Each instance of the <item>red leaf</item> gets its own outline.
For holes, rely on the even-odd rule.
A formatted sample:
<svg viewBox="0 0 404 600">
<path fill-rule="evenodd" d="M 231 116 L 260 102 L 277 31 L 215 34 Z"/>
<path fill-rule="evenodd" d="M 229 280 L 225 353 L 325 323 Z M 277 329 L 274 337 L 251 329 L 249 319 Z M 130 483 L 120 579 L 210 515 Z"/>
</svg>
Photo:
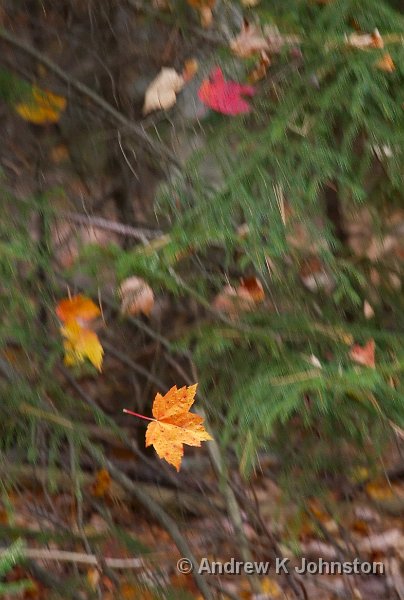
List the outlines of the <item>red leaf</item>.
<svg viewBox="0 0 404 600">
<path fill-rule="evenodd" d="M 210 108 L 220 113 L 230 115 L 236 115 L 250 112 L 251 107 L 241 95 L 252 96 L 256 93 L 253 86 L 243 85 L 233 81 L 225 81 L 221 68 L 218 67 L 211 72 L 210 79 L 203 80 L 198 92 L 198 96 L 201 101 Z"/>
<path fill-rule="evenodd" d="M 349 355 L 352 360 L 358 364 L 372 368 L 375 368 L 375 342 L 372 337 L 363 347 L 358 344 L 354 344 L 350 351 Z"/>
</svg>

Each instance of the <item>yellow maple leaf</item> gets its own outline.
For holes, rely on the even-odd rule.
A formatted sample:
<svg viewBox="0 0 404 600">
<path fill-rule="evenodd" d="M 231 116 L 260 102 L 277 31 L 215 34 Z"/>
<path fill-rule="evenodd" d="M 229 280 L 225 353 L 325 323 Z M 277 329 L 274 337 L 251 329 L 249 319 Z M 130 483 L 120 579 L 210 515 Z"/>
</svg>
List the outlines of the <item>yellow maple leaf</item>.
<svg viewBox="0 0 404 600">
<path fill-rule="evenodd" d="M 65 363 L 68 366 L 76 365 L 83 362 L 87 357 L 93 365 L 99 370 L 101 370 L 103 354 L 103 348 L 96 333 L 91 330 L 81 326 L 76 320 L 71 319 L 61 328 L 61 332 L 64 337 Z"/>
<path fill-rule="evenodd" d="M 66 107 L 67 102 L 64 97 L 54 94 L 47 90 L 43 90 L 36 86 L 32 86 L 32 93 L 31 97 L 28 101 L 19 103 L 15 107 L 16 112 L 25 120 L 38 125 L 57 123 Z"/>
<path fill-rule="evenodd" d="M 66 322 L 72 320 L 80 321 L 84 322 L 92 320 L 101 314 L 99 307 L 89 298 L 83 295 L 79 294 L 72 297 L 61 300 L 56 307 L 56 314 L 62 322 Z"/>
<path fill-rule="evenodd" d="M 147 428 L 146 433 L 146 447 L 153 445 L 159 457 L 164 459 L 179 471 L 184 452 L 183 444 L 200 447 L 202 441 L 207 441 L 212 439 L 209 433 L 204 429 L 202 417 L 189 411 L 195 399 L 197 384 L 179 389 L 174 385 L 163 397 L 159 392 L 155 398 L 152 410 L 153 418 Z"/>
</svg>

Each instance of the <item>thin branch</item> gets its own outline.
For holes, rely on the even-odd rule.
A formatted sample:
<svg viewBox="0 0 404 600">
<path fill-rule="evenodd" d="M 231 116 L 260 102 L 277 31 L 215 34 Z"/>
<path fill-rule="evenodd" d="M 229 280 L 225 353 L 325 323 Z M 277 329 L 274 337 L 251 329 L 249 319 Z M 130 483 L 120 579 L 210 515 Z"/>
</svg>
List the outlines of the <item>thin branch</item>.
<svg viewBox="0 0 404 600">
<path fill-rule="evenodd" d="M 65 71 L 45 55 L 32 46 L 21 40 L 12 33 L 6 29 L 0 27 L 0 38 L 27 54 L 50 70 L 70 87 L 79 93 L 91 99 L 93 103 L 114 119 L 115 122 L 133 133 L 147 145 L 156 155 L 165 159 L 174 165 L 180 166 L 177 159 L 170 149 L 160 142 L 155 141 L 142 127 L 132 121 L 116 109 L 109 103 L 90 88 L 83 83 L 67 74 Z"/>
<path fill-rule="evenodd" d="M 131 237 L 137 239 L 146 244 L 149 240 L 163 236 L 163 232 L 159 230 L 152 230 L 144 228 L 139 228 L 112 221 L 101 217 L 97 217 L 68 211 L 61 210 L 56 217 L 65 218 L 70 221 L 80 224 L 89 226 L 113 232 L 123 236 Z"/>
<path fill-rule="evenodd" d="M 133 569 L 144 568 L 144 561 L 139 558 L 112 558 L 106 557 L 101 560 L 93 554 L 80 553 L 55 549 L 24 548 L 23 552 L 23 556 L 31 559 L 49 561 L 72 562 L 80 564 L 97 565 L 102 565 L 103 563 L 110 568 L 115 569 Z M 0 550 L 0 557 L 8 551 L 5 547 Z"/>
</svg>

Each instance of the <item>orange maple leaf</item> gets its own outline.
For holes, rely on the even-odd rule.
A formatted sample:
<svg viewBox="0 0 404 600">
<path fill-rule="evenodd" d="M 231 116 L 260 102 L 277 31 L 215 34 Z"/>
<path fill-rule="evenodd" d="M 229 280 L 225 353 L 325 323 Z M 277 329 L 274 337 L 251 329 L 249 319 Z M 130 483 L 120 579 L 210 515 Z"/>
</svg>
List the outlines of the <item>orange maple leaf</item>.
<svg viewBox="0 0 404 600">
<path fill-rule="evenodd" d="M 101 312 L 98 306 L 89 298 L 80 294 L 72 297 L 61 300 L 56 307 L 56 314 L 63 323 L 72 320 L 85 322 L 90 321 L 99 316 Z"/>
<path fill-rule="evenodd" d="M 93 365 L 99 370 L 101 369 L 103 354 L 103 348 L 96 333 L 91 330 L 81 326 L 76 320 L 71 319 L 61 328 L 61 332 L 64 337 L 65 363 L 68 366 L 76 365 L 83 362 L 87 357 Z"/>
<path fill-rule="evenodd" d="M 202 424 L 204 418 L 188 411 L 194 402 L 197 384 L 191 386 L 178 389 L 175 385 L 163 396 L 157 392 L 153 405 L 152 412 L 154 420 L 125 409 L 124 412 L 145 418 L 150 421 L 146 431 L 146 447 L 153 445 L 159 457 L 164 459 L 179 471 L 184 452 L 183 444 L 200 447 L 202 441 L 213 440 Z"/>
</svg>

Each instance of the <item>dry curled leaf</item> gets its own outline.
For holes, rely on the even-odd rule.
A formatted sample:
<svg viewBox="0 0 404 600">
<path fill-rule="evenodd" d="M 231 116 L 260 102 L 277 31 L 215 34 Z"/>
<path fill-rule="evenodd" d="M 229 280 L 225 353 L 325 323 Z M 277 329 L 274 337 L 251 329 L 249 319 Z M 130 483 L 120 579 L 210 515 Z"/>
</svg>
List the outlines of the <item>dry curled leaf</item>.
<svg viewBox="0 0 404 600">
<path fill-rule="evenodd" d="M 237 289 L 238 297 L 244 298 L 248 300 L 252 300 L 254 303 L 258 303 L 264 300 L 265 296 L 264 289 L 260 280 L 257 277 L 254 276 L 250 277 L 241 278 L 241 282 Z"/>
<path fill-rule="evenodd" d="M 244 58 L 249 57 L 262 51 L 269 50 L 269 43 L 258 26 L 245 20 L 243 23 L 241 31 L 230 43 L 230 48 L 235 55 Z"/>
<path fill-rule="evenodd" d="M 90 321 L 98 317 L 101 313 L 99 307 L 89 298 L 83 295 L 80 294 L 63 299 L 56 305 L 56 313 L 59 319 L 63 322 L 74 320 L 78 321 L 84 324 L 84 322 Z"/>
<path fill-rule="evenodd" d="M 159 457 L 164 459 L 179 471 L 184 452 L 183 444 L 200 447 L 202 441 L 207 441 L 212 439 L 209 433 L 204 429 L 202 417 L 189 411 L 195 399 L 197 384 L 179 389 L 175 385 L 163 396 L 158 393 L 155 398 L 152 409 L 153 417 L 146 430 L 146 447 L 153 445 Z"/>
<path fill-rule="evenodd" d="M 253 310 L 256 304 L 264 300 L 265 294 L 262 284 L 256 277 L 249 277 L 247 278 L 242 278 L 240 285 L 236 288 L 230 285 L 226 285 L 218 295 L 214 299 L 212 305 L 215 309 L 226 314 L 233 319 L 237 317 L 240 312 L 245 312 Z"/>
<path fill-rule="evenodd" d="M 93 365 L 99 370 L 101 370 L 103 354 L 103 349 L 96 333 L 89 329 L 80 325 L 81 324 L 72 318 L 61 327 L 61 332 L 64 338 L 64 348 L 65 354 L 64 361 L 67 366 L 73 366 L 84 362 L 87 357 Z"/>
<path fill-rule="evenodd" d="M 121 298 L 121 313 L 135 315 L 142 313 L 148 316 L 152 311 L 154 304 L 154 294 L 152 288 L 140 277 L 133 276 L 124 280 L 120 287 L 119 291 Z"/>
<path fill-rule="evenodd" d="M 248 81 L 250 84 L 254 84 L 261 80 L 266 76 L 268 68 L 271 64 L 270 58 L 265 51 L 261 51 L 259 59 L 257 63 L 253 69 L 248 75 Z"/>
<path fill-rule="evenodd" d="M 374 309 L 373 308 L 370 303 L 366 300 L 365 299 L 363 306 L 363 310 L 365 318 L 368 320 L 374 317 L 375 313 Z"/>
<path fill-rule="evenodd" d="M 359 33 L 355 32 L 346 37 L 346 43 L 350 46 L 354 48 L 360 49 L 379 48 L 384 48 L 384 43 L 382 37 L 376 28 L 372 34 L 364 33 Z"/>
<path fill-rule="evenodd" d="M 249 8 L 257 6 L 260 2 L 262 0 L 241 0 L 242 5 L 247 8 Z"/>
<path fill-rule="evenodd" d="M 47 90 L 43 90 L 36 86 L 32 86 L 31 97 L 27 101 L 19 103 L 15 107 L 16 112 L 25 120 L 34 124 L 43 125 L 57 123 L 66 107 L 67 102 L 65 98 L 57 95 Z"/>
<path fill-rule="evenodd" d="M 189 81 L 194 77 L 198 70 L 199 66 L 198 62 L 196 59 L 192 58 L 185 61 L 182 73 L 185 82 Z"/>
<path fill-rule="evenodd" d="M 354 344 L 349 353 L 351 359 L 358 364 L 372 368 L 375 368 L 375 342 L 372 337 L 363 347 L 358 344 Z"/>
<path fill-rule="evenodd" d="M 150 84 L 146 92 L 143 113 L 147 114 L 155 110 L 167 110 L 176 104 L 176 95 L 183 87 L 185 83 L 184 77 L 176 72 L 174 68 L 162 68 L 160 72 L 154 80 Z"/>
</svg>

